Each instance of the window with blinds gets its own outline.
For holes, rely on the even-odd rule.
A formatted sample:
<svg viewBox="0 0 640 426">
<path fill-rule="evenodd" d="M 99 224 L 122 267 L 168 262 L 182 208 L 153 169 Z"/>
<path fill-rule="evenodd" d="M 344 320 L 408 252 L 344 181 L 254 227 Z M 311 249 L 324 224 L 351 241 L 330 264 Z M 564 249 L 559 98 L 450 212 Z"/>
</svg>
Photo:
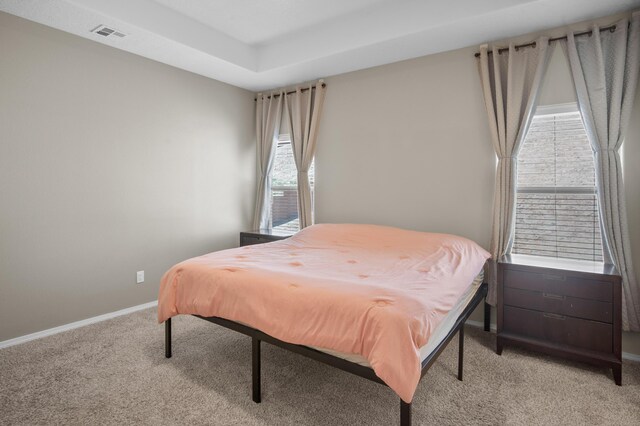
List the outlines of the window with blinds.
<svg viewBox="0 0 640 426">
<path fill-rule="evenodd" d="M 296 232 L 299 230 L 299 221 L 297 192 L 297 171 L 289 134 L 282 134 L 279 138 L 276 149 L 272 172 L 271 206 L 271 214 L 272 228 L 279 231 Z M 315 161 L 313 161 L 309 170 L 309 177 L 311 188 L 312 204 L 313 206 L 314 182 L 314 165 Z"/>
<path fill-rule="evenodd" d="M 518 168 L 515 236 L 512 253 L 595 261 L 602 261 L 602 245 L 596 195 L 594 157 L 577 106 L 570 106 L 539 108 L 518 155 Z"/>
</svg>

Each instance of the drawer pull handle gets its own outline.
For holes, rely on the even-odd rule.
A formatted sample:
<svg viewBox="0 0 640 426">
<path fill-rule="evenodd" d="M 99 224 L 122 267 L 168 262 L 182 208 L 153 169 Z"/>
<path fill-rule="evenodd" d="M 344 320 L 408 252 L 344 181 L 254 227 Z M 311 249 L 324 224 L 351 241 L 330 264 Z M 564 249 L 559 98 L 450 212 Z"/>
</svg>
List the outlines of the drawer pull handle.
<svg viewBox="0 0 640 426">
<path fill-rule="evenodd" d="M 566 277 L 562 275 L 544 274 L 543 275 L 543 279 L 548 280 L 561 281 L 565 281 L 566 279 Z"/>
<path fill-rule="evenodd" d="M 565 300 L 565 296 L 561 295 L 554 294 L 550 293 L 543 293 L 543 297 L 545 298 L 557 300 Z"/>
<path fill-rule="evenodd" d="M 563 315 L 556 314 L 550 313 L 543 313 L 543 316 L 548 318 L 560 320 L 564 320 L 567 318 Z"/>
</svg>

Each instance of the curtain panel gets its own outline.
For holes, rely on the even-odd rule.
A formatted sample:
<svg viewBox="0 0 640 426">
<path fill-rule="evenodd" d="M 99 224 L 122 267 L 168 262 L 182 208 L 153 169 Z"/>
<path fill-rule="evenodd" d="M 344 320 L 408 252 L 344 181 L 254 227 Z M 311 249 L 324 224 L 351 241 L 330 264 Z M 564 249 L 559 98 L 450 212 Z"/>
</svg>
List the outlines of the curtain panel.
<svg viewBox="0 0 640 426">
<path fill-rule="evenodd" d="M 320 118 L 326 89 L 322 79 L 316 84 L 314 92 L 311 85 L 304 91 L 299 86 L 293 94 L 285 94 L 285 103 L 290 130 L 291 144 L 297 172 L 298 206 L 300 229 L 313 224 L 313 202 L 308 172 L 315 154 Z"/>
<path fill-rule="evenodd" d="M 552 50 L 546 37 L 540 37 L 534 47 L 516 48 L 514 44 L 510 44 L 508 52 L 499 53 L 498 47 L 493 47 L 490 55 L 488 45 L 480 45 L 479 70 L 492 143 L 498 160 L 495 181 L 491 247 L 492 261 L 488 270 L 489 292 L 487 298 L 488 303 L 495 306 L 497 299 L 497 261 L 510 250 L 514 236 L 517 163 L 517 156 L 534 114 L 538 96 Z"/>
<path fill-rule="evenodd" d="M 284 96 L 283 92 L 266 94 L 258 94 L 256 101 L 256 131 L 257 151 L 258 181 L 253 224 L 254 230 L 271 228 L 271 174 L 277 141 L 279 136 L 282 111 L 282 104 Z M 280 96 L 272 96 L 276 94 Z"/>
<path fill-rule="evenodd" d="M 605 261 L 615 265 L 622 277 L 622 324 L 624 330 L 640 331 L 640 289 L 633 269 L 626 211 L 626 206 L 620 155 L 619 151 L 630 119 L 637 87 L 640 62 L 640 12 L 635 12 L 630 20 L 624 19 L 616 23 L 616 31 L 601 31 L 597 25 L 592 28 L 592 35 L 588 37 L 575 37 L 573 33 L 567 34 L 567 40 L 562 42 L 563 49 L 568 57 L 579 106 L 590 143 L 594 152 L 596 171 L 596 179 Z"/>
</svg>

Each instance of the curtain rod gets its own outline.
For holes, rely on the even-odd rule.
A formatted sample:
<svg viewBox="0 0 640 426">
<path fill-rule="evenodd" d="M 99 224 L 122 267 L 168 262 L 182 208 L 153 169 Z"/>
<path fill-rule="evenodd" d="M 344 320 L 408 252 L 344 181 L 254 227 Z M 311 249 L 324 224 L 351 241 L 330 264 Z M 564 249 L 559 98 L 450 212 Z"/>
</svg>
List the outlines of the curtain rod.
<svg viewBox="0 0 640 426">
<path fill-rule="evenodd" d="M 316 89 L 316 85 L 312 85 L 311 88 L 307 87 L 301 89 L 301 92 L 307 91 L 311 89 Z M 278 93 L 276 94 L 267 96 L 267 99 L 269 99 L 273 96 L 274 97 L 278 97 L 281 95 Z M 296 93 L 296 90 L 292 90 L 294 91 L 290 91 L 286 92 L 287 95 L 291 94 Z M 323 82 L 321 85 L 322 88 L 326 87 L 326 83 Z M 257 101 L 257 98 L 254 98 L 254 101 Z"/>
<path fill-rule="evenodd" d="M 527 47 L 535 47 L 536 45 L 535 41 L 531 42 L 514 46 L 516 50 L 520 48 Z M 616 30 L 616 25 L 612 25 L 610 26 L 604 27 L 600 29 L 600 32 L 608 31 L 613 32 Z M 593 32 L 591 29 L 587 31 L 581 32 L 574 34 L 574 37 L 584 36 L 586 35 L 591 36 Z M 567 35 L 559 37 L 549 38 L 549 43 L 560 40 L 567 39 Z M 498 49 L 498 55 L 510 49 L 507 46 L 506 48 L 502 48 Z M 474 55 L 477 59 L 480 55 L 479 51 Z M 494 51 L 488 51 L 488 54 L 492 54 Z"/>
</svg>

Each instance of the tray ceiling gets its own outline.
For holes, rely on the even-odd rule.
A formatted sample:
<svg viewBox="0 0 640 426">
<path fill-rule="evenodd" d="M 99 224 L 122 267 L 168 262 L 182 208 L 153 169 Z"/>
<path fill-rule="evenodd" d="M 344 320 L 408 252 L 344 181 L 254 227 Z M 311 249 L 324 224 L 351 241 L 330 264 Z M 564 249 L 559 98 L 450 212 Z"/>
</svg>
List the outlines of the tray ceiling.
<svg viewBox="0 0 640 426">
<path fill-rule="evenodd" d="M 126 51 L 254 91 L 263 90 L 509 37 L 608 15 L 640 7 L 640 0 L 468 0 L 446 1 L 424 0 L 96 0 L 0 0 L 0 10 Z M 105 37 L 91 31 L 103 24 L 122 33 L 127 37 Z"/>
</svg>

